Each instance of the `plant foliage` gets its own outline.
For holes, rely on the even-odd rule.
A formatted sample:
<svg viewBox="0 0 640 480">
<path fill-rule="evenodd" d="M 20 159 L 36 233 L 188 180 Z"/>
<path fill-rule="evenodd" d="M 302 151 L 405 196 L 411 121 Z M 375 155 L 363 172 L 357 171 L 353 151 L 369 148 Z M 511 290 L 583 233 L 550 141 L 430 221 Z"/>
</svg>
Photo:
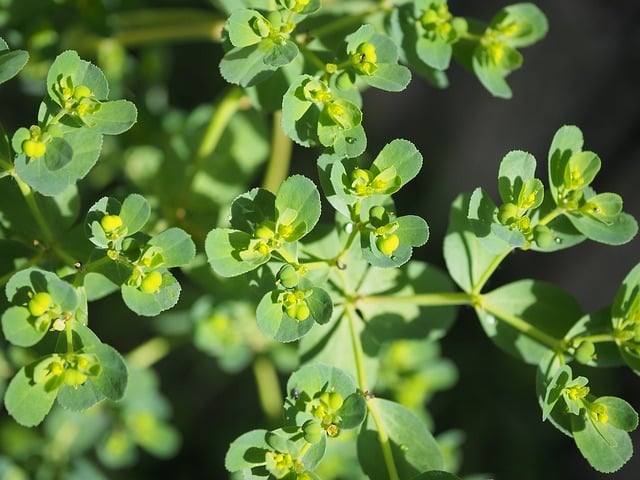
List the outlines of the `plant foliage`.
<svg viewBox="0 0 640 480">
<path fill-rule="evenodd" d="M 587 462 L 598 472 L 615 472 L 632 457 L 631 431 L 638 427 L 638 415 L 629 402 L 591 386 L 587 369 L 622 364 L 640 373 L 640 268 L 632 268 L 609 307 L 589 314 L 561 286 L 525 277 L 490 289 L 487 282 L 512 251 L 533 251 L 551 254 L 588 240 L 609 245 L 626 244 L 637 234 L 637 224 L 616 192 L 596 192 L 602 159 L 586 149 L 580 128 L 565 124 L 549 141 L 548 178 L 537 177 L 535 156 L 519 149 L 506 154 L 499 165 L 496 185 L 482 186 L 454 198 L 443 246 L 444 269 L 411 258 L 430 239 L 429 225 L 420 215 L 398 209 L 393 197 L 420 174 L 423 156 L 409 139 L 391 139 L 376 153 L 367 148 L 362 91 L 369 88 L 401 93 L 417 74 L 436 87 L 444 87 L 452 61 L 468 69 L 491 95 L 507 99 L 513 95 L 506 77 L 523 65 L 523 49 L 541 40 L 549 30 L 545 15 L 532 2 L 505 6 L 488 21 L 451 13 L 446 0 L 323 2 L 318 0 L 214 1 L 216 15 L 202 19 L 188 11 L 129 20 L 129 29 L 202 21 L 218 27 L 221 48 L 220 75 L 231 85 L 214 105 L 185 115 L 168 115 L 156 128 L 157 144 L 136 138 L 136 122 L 154 123 L 137 109 L 110 66 L 124 50 L 125 33 L 99 43 L 98 66 L 73 49 L 65 49 L 48 63 L 37 90 L 43 97 L 31 124 L 0 132 L 0 284 L 3 288 L 1 374 L 6 380 L 3 405 L 16 424 L 61 430 L 71 424 L 82 432 L 76 452 L 93 451 L 105 468 L 123 468 L 136 461 L 136 446 L 159 458 L 171 457 L 180 446 L 180 434 L 169 424 L 170 410 L 150 366 L 169 352 L 176 337 L 216 358 L 221 370 L 233 375 L 253 363 L 260 400 L 270 423 L 232 438 L 223 464 L 234 478 L 304 480 L 355 478 L 417 480 L 457 479 L 458 470 L 447 454 L 449 436 L 436 434 L 423 405 L 434 392 L 456 383 L 455 368 L 440 355 L 437 342 L 452 326 L 459 306 L 471 306 L 489 340 L 516 359 L 536 367 L 536 394 L 544 420 L 572 438 Z M 96 306 L 115 305 L 113 323 L 157 321 L 161 333 L 126 354 L 102 341 L 93 319 Z M 40 478 L 55 478 L 54 470 L 73 472 L 69 478 L 101 478 L 94 467 L 67 452 L 59 458 L 42 449 Z M 115 150 L 127 179 L 122 187 L 95 188 L 85 182 Z M 28 69 L 29 54 L 0 39 L 0 84 Z M 316 172 L 289 175 L 288 164 L 292 143 L 316 150 Z M 10 452 L 0 454 L 0 477 L 11 468 L 26 474 L 29 464 Z M 266 378 L 277 380 L 276 368 L 288 377 L 284 396 Z M 255 187 L 256 173 L 269 155 L 265 180 Z M 129 135 L 134 146 L 118 151 L 119 138 Z M 178 302 L 186 285 L 186 301 Z M 497 186 L 498 199 L 488 192 Z"/>
</svg>

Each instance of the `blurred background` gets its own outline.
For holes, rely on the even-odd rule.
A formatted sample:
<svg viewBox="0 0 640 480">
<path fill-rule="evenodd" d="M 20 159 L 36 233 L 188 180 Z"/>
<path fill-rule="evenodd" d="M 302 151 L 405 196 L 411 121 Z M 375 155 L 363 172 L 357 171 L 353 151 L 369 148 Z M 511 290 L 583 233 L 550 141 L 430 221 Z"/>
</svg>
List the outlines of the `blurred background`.
<svg viewBox="0 0 640 480">
<path fill-rule="evenodd" d="M 524 66 L 507 78 L 515 95 L 507 101 L 491 97 L 472 74 L 455 65 L 449 70 L 450 87 L 438 91 L 416 76 L 402 95 L 367 90 L 364 96 L 364 124 L 372 153 L 396 137 L 414 141 L 426 160 L 420 176 L 405 188 L 397 201 L 399 213 L 420 213 L 430 224 L 431 240 L 414 255 L 444 269 L 441 248 L 452 199 L 481 185 L 497 199 L 497 172 L 500 160 L 511 149 L 530 151 L 538 160 L 538 177 L 545 179 L 548 147 L 556 130 L 567 123 L 579 126 L 584 133 L 585 149 L 599 153 L 603 166 L 594 188 L 623 195 L 626 212 L 640 218 L 640 3 L 634 1 L 575 0 L 571 1 L 536 0 L 549 19 L 549 34 L 542 42 L 523 50 Z M 97 50 L 91 40 L 118 32 L 117 14 L 143 9 L 196 8 L 215 16 L 215 5 L 205 0 L 56 0 L 0 0 L 0 34 L 12 47 L 28 49 L 33 59 L 20 79 L 0 88 L 0 119 L 8 132 L 32 123 L 42 93 L 40 84 L 49 60 L 65 48 L 77 48 L 83 57 L 99 63 L 114 86 L 114 95 L 134 100 L 141 110 L 141 122 L 122 140 L 133 146 L 146 133 L 140 129 L 161 129 L 158 118 L 170 108 L 187 112 L 218 97 L 225 85 L 216 68 L 222 54 L 221 45 L 200 39 L 176 42 L 132 41 L 122 51 L 117 43 L 103 43 Z M 498 480 L 636 479 L 640 461 L 637 455 L 619 472 L 609 475 L 595 473 L 578 453 L 572 440 L 542 421 L 534 390 L 535 369 L 512 359 L 489 343 L 471 310 L 462 310 L 453 329 L 441 342 L 443 355 L 455 363 L 460 374 L 457 386 L 435 396 L 429 406 L 437 431 L 464 429 L 462 474 L 483 472 Z M 252 372 L 247 369 L 230 377 L 213 358 L 203 356 L 189 343 L 177 347 L 156 365 L 162 391 L 171 405 L 171 421 L 182 433 L 182 445 L 173 458 L 161 460 L 142 452 L 137 467 L 104 474 L 109 478 L 226 478 L 221 462 L 230 440 L 247 430 L 264 425 Z M 490 288 L 521 277 L 555 282 L 577 297 L 587 313 L 610 304 L 623 278 L 640 259 L 637 239 L 620 248 L 584 243 L 570 251 L 548 254 L 522 251 L 511 255 L 494 277 Z M 114 319 L 132 315 L 108 298 L 91 306 L 98 321 L 92 324 L 103 340 L 126 352 L 155 332 L 150 320 L 133 320 L 125 332 Z M 594 391 L 620 395 L 640 409 L 640 381 L 626 369 L 589 372 Z M 450 10 L 456 14 L 487 20 L 507 3 L 495 0 L 449 0 Z M 106 161 L 87 180 L 93 192 L 115 189 L 122 160 L 110 157 L 107 144 Z M 292 169 L 314 175 L 313 152 L 295 147 Z M 640 433 L 632 434 L 636 448 L 640 447 Z"/>
</svg>

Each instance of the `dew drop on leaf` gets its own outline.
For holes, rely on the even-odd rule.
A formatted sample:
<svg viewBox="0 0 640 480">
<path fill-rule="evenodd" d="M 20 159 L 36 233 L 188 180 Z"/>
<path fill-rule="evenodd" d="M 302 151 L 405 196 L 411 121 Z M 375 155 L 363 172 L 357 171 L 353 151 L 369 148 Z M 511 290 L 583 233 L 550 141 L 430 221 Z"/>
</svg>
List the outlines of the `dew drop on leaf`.
<svg viewBox="0 0 640 480">
<path fill-rule="evenodd" d="M 496 324 L 496 320 L 495 317 L 488 315 L 486 319 L 486 322 L 487 324 L 492 326 Z"/>
</svg>

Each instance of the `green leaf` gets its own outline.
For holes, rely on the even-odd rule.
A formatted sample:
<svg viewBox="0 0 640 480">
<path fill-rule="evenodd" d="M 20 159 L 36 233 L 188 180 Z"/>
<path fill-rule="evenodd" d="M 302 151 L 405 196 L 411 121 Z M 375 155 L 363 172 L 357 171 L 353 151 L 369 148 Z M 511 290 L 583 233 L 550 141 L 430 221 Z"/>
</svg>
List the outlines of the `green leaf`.
<svg viewBox="0 0 640 480">
<path fill-rule="evenodd" d="M 638 224 L 634 217 L 626 213 L 622 213 L 605 223 L 592 216 L 571 212 L 566 215 L 575 228 L 589 239 L 605 244 L 612 245 L 621 245 L 629 242 L 636 236 L 638 229 Z"/>
<path fill-rule="evenodd" d="M 375 71 L 372 75 L 362 74 L 358 75 L 363 81 L 372 87 L 395 92 L 404 90 L 411 80 L 411 73 L 409 69 L 397 64 L 399 55 L 396 44 L 386 35 L 376 32 L 372 25 L 362 25 L 357 31 L 351 34 L 346 37 L 347 47 L 347 51 L 349 55 L 353 55 L 361 44 L 365 43 L 369 43 L 374 46 L 376 52 Z"/>
<path fill-rule="evenodd" d="M 91 380 L 87 380 L 84 384 L 78 386 L 72 387 L 68 385 L 63 385 L 58 391 L 57 402 L 65 409 L 77 412 L 84 411 L 105 399 L 105 396 L 99 391 Z"/>
<path fill-rule="evenodd" d="M 249 46 L 240 48 L 237 47 L 227 52 L 220 62 L 219 66 L 222 77 L 230 83 L 237 84 L 246 87 L 255 85 L 270 77 L 278 67 L 266 64 L 264 60 L 265 59 L 264 52 L 260 50 L 257 46 Z"/>
<path fill-rule="evenodd" d="M 11 380 L 5 392 L 4 401 L 7 412 L 20 424 L 29 427 L 35 426 L 41 423 L 49 412 L 56 398 L 58 392 L 57 389 L 46 389 L 46 382 L 41 382 L 37 383 L 33 382 L 33 369 L 35 364 L 30 364 L 29 366 L 21 368 Z"/>
<path fill-rule="evenodd" d="M 95 111 L 87 114 L 82 117 L 83 121 L 102 134 L 113 135 L 120 134 L 130 129 L 137 120 L 137 108 L 131 101 L 120 99 L 101 103 L 99 108 Z"/>
<path fill-rule="evenodd" d="M 253 430 L 243 434 L 234 440 L 230 445 L 225 457 L 225 468 L 230 472 L 236 472 L 254 467 L 255 465 L 264 464 L 265 458 L 265 454 L 272 449 L 266 441 L 267 430 Z"/>
<path fill-rule="evenodd" d="M 172 227 L 156 235 L 149 240 L 148 245 L 160 248 L 163 260 L 161 266 L 168 268 L 186 265 L 194 259 L 195 255 L 195 245 L 190 235 L 183 230 L 175 227 Z"/>
<path fill-rule="evenodd" d="M 34 345 L 40 341 L 47 333 L 51 324 L 51 319 L 43 320 L 37 319 L 30 314 L 28 309 L 22 306 L 11 306 L 5 310 L 2 316 L 2 331 L 7 341 L 15 345 L 25 347 Z"/>
<path fill-rule="evenodd" d="M 418 46 L 422 36 L 418 26 L 415 21 L 415 17 L 413 5 L 409 4 L 403 4 L 395 7 L 387 17 L 387 21 L 386 28 L 389 35 L 400 48 L 400 57 L 404 64 L 411 65 L 413 71 L 423 77 L 432 85 L 437 88 L 445 88 L 448 84 L 448 80 L 446 74 L 442 71 L 433 67 L 424 61 L 417 52 Z"/>
<path fill-rule="evenodd" d="M 532 3 L 518 3 L 503 8 L 491 21 L 490 26 L 494 29 L 498 31 L 500 36 L 505 42 L 514 47 L 526 47 L 544 38 L 548 30 L 548 22 L 545 15 L 537 6 Z"/>
<path fill-rule="evenodd" d="M 396 139 L 384 146 L 372 163 L 372 170 L 377 174 L 393 167 L 400 180 L 400 184 L 395 188 L 385 191 L 386 194 L 391 194 L 396 192 L 401 187 L 416 177 L 422 167 L 423 157 L 412 142 L 402 139 Z"/>
<path fill-rule="evenodd" d="M 369 412 L 366 425 L 360 432 L 358 436 L 358 457 L 363 470 L 371 480 L 388 479 L 387 467 L 385 461 L 386 456 L 380 445 L 380 435 L 385 435 L 388 439 L 388 443 L 399 478 L 411 478 L 425 471 L 438 470 L 444 468 L 444 461 L 437 443 L 422 420 L 404 407 L 388 400 L 375 398 L 367 400 Z"/>
<path fill-rule="evenodd" d="M 59 305 L 62 311 L 67 311 L 72 312 L 78 307 L 78 298 L 74 289 L 70 284 L 62 280 L 54 273 L 36 268 L 29 268 L 20 271 L 13 275 L 7 283 L 5 289 L 6 295 L 11 303 L 19 305 L 26 305 L 29 299 L 28 292 L 48 292 L 51 296 L 54 303 Z"/>
<path fill-rule="evenodd" d="M 488 251 L 496 255 L 502 255 L 511 249 L 516 248 L 521 248 L 527 245 L 527 241 L 523 234 L 516 228 L 511 228 L 500 223 L 496 217 L 497 207 L 491 198 L 482 188 L 478 187 L 474 191 L 471 196 L 469 203 L 468 219 L 473 228 L 476 237 L 480 244 Z"/>
<path fill-rule="evenodd" d="M 269 21 L 257 11 L 248 9 L 241 9 L 234 11 L 229 17 L 226 26 L 229 36 L 229 40 L 234 47 L 247 47 L 259 43 L 269 32 L 265 30 L 265 35 L 260 35 L 251 24 L 258 23 L 263 29 L 270 29 L 271 26 Z"/>
<path fill-rule="evenodd" d="M 261 188 L 255 188 L 247 192 L 242 194 L 235 198 L 231 206 L 231 217 L 230 222 L 232 227 L 247 233 L 253 234 L 259 226 L 266 223 L 275 224 L 277 217 L 277 212 L 275 204 L 276 196 L 271 192 Z"/>
<path fill-rule="evenodd" d="M 567 332 L 566 339 L 574 343 L 576 343 L 580 338 L 603 334 L 612 334 L 612 328 L 611 307 L 608 306 L 597 311 L 584 316 Z M 595 353 L 587 365 L 598 367 L 608 367 L 619 366 L 624 364 L 615 342 L 594 342 Z"/>
<path fill-rule="evenodd" d="M 311 290 L 312 293 L 307 297 L 305 299 L 310 311 L 310 316 L 317 324 L 326 324 L 331 318 L 333 311 L 333 301 L 328 292 L 321 288 L 313 287 Z"/>
<path fill-rule="evenodd" d="M 400 300 L 427 294 L 450 293 L 454 290 L 450 277 L 432 265 L 413 260 L 399 269 L 388 269 L 370 268 L 361 276 L 357 291 L 359 297 L 358 308 L 366 324 L 366 331 L 371 333 L 379 343 L 402 339 L 425 339 L 436 340 L 443 337 L 453 323 L 456 316 L 456 308 L 451 306 L 419 307 L 413 303 Z"/>
<path fill-rule="evenodd" d="M 326 436 L 322 436 L 321 440 L 310 445 L 306 441 L 300 433 L 298 427 L 282 428 L 272 431 L 266 433 L 265 437 L 267 442 L 273 451 L 286 453 L 290 453 L 293 457 L 301 461 L 306 470 L 312 470 L 316 468 L 324 456 L 326 449 Z"/>
<path fill-rule="evenodd" d="M 241 257 L 240 253 L 248 251 L 250 245 L 251 237 L 248 233 L 238 230 L 223 228 L 218 228 L 209 232 L 205 240 L 205 250 L 208 261 L 211 266 L 216 273 L 224 277 L 230 277 L 237 276 L 250 271 L 267 262 L 270 258 L 270 254 Z"/>
<path fill-rule="evenodd" d="M 267 65 L 277 68 L 282 67 L 290 63 L 295 59 L 299 52 L 297 45 L 293 41 L 287 40 L 281 43 L 274 41 L 270 39 L 266 39 L 261 43 L 260 48 L 265 50 L 263 62 Z"/>
<path fill-rule="evenodd" d="M 449 220 L 449 225 L 443 246 L 444 257 L 449 273 L 456 283 L 466 292 L 470 292 L 488 268 L 496 256 L 484 247 L 477 238 L 467 218 L 467 213 L 469 209 L 469 194 L 457 196 L 452 205 Z"/>
<path fill-rule="evenodd" d="M 159 290 L 153 293 L 147 293 L 142 291 L 136 287 L 124 284 L 121 288 L 122 290 L 122 297 L 127 307 L 137 314 L 143 316 L 155 316 L 162 312 L 171 308 L 176 304 L 179 298 L 181 289 L 180 285 L 169 271 L 162 271 L 162 284 Z"/>
<path fill-rule="evenodd" d="M 358 375 L 353 359 L 351 336 L 354 328 L 356 334 L 367 347 L 363 357 L 364 371 L 369 382 L 375 383 L 378 367 L 377 353 L 378 349 L 378 342 L 365 327 L 364 323 L 352 318 L 348 318 L 343 309 L 336 309 L 330 322 L 320 328 L 314 328 L 300 340 L 300 353 L 301 361 L 305 363 L 316 362 L 340 368 L 354 378 Z"/>
<path fill-rule="evenodd" d="M 566 215 L 560 215 L 547 224 L 553 237 L 553 242 L 542 247 L 535 242 L 530 243 L 532 250 L 547 252 L 551 252 L 572 247 L 584 241 L 587 238 L 577 230 Z M 556 209 L 557 205 L 550 192 L 546 192 L 541 206 L 532 213 L 531 218 L 532 224 L 536 224 L 549 213 Z"/>
<path fill-rule="evenodd" d="M 431 67 L 440 70 L 446 70 L 449 66 L 453 50 L 451 45 L 444 40 L 438 37 L 431 39 L 421 35 L 416 42 L 416 52 L 419 58 L 425 63 Z"/>
<path fill-rule="evenodd" d="M 293 425 L 299 425 L 309 418 L 309 414 L 306 410 L 308 402 L 319 396 L 321 392 L 335 392 L 343 398 L 344 402 L 337 412 L 341 419 L 338 425 L 341 429 L 352 429 L 357 427 L 363 422 L 366 412 L 365 400 L 361 393 L 357 391 L 357 387 L 353 378 L 341 369 L 320 363 L 307 363 L 292 374 L 287 382 L 287 393 L 295 392 L 294 402 L 285 402 L 285 421 Z"/>
<path fill-rule="evenodd" d="M 287 225 L 292 228 L 292 234 L 285 237 L 287 241 L 292 242 L 300 239 L 312 230 L 320 218 L 321 208 L 320 196 L 316 185 L 309 179 L 301 175 L 294 175 L 287 178 L 281 185 L 276 196 L 275 202 L 275 206 L 278 216 L 278 225 Z"/>
<path fill-rule="evenodd" d="M 486 52 L 478 45 L 472 59 L 472 66 L 474 72 L 482 84 L 493 96 L 506 99 L 512 98 L 512 91 L 505 79 L 507 73 L 501 68 L 491 63 L 486 57 Z"/>
<path fill-rule="evenodd" d="M 628 432 L 634 431 L 638 426 L 639 419 L 638 414 L 630 404 L 621 398 L 610 396 L 603 397 L 600 397 L 595 401 L 606 406 L 608 419 L 608 423 L 618 429 Z"/>
<path fill-rule="evenodd" d="M 341 98 L 336 99 L 319 107 L 321 110 L 318 117 L 317 128 L 317 134 L 319 142 L 326 147 L 332 147 L 336 148 L 336 144 L 347 141 L 345 135 L 350 135 L 350 132 L 360 126 L 362 118 L 362 113 L 359 106 L 349 100 Z M 336 154 L 346 155 L 337 150 Z M 338 144 L 337 148 L 346 148 Z"/>
<path fill-rule="evenodd" d="M 63 106 L 62 100 L 60 96 L 60 82 L 67 86 L 66 78 L 70 78 L 72 86 L 84 85 L 90 89 L 94 96 L 100 100 L 106 100 L 109 92 L 107 80 L 101 70 L 96 66 L 86 61 L 81 59 L 77 52 L 71 50 L 67 50 L 56 57 L 48 72 L 47 79 L 47 88 L 50 98 L 54 100 L 58 105 Z"/>
<path fill-rule="evenodd" d="M 305 335 L 314 325 L 314 319 L 310 316 L 303 320 L 299 320 L 291 318 L 284 312 L 282 303 L 279 299 L 280 290 L 275 290 L 264 295 L 257 307 L 256 314 L 258 325 L 265 334 L 281 342 L 290 342 L 298 339 Z"/>
<path fill-rule="evenodd" d="M 128 377 L 127 368 L 124 360 L 120 354 L 112 347 L 103 343 L 101 343 L 93 348 L 85 350 L 88 352 L 92 352 L 96 354 L 100 362 L 101 372 L 95 377 L 91 377 L 89 380 L 104 396 L 113 401 L 118 401 L 124 396 L 127 384 Z"/>
<path fill-rule="evenodd" d="M 321 8 L 321 0 L 308 0 L 306 3 L 298 1 L 298 2 L 290 0 L 278 0 L 278 3 L 288 10 L 289 10 L 295 13 L 299 16 L 308 15 L 314 13 Z"/>
<path fill-rule="evenodd" d="M 572 379 L 572 373 L 571 368 L 567 365 L 562 365 L 555 373 L 552 378 L 548 381 L 545 394 L 543 398 L 544 401 L 542 405 L 542 419 L 543 421 L 547 420 L 556 404 L 562 397 L 562 392 L 565 387 Z"/>
<path fill-rule="evenodd" d="M 617 471 L 631 458 L 633 449 L 631 439 L 625 431 L 617 429 L 609 423 L 601 423 L 590 418 L 589 414 L 585 413 L 579 416 L 571 415 L 571 428 L 574 439 L 579 450 L 593 468 L 599 472 L 610 473 Z"/>
<path fill-rule="evenodd" d="M 520 280 L 497 289 L 482 296 L 482 306 L 475 309 L 486 333 L 500 348 L 529 364 L 538 364 L 547 351 L 554 350 L 570 328 L 582 317 L 581 309 L 577 301 L 569 294 L 552 284 L 531 280 Z"/>
<path fill-rule="evenodd" d="M 62 138 L 54 138 L 48 146 L 43 158 L 28 159 L 23 153 L 19 154 L 15 160 L 16 171 L 22 180 L 43 195 L 52 196 L 57 195 L 79 180 L 85 177 L 96 163 L 102 147 L 102 135 L 98 132 L 89 129 L 81 128 L 65 132 Z"/>
<path fill-rule="evenodd" d="M 327 128 L 328 134 L 326 131 L 327 138 L 331 138 L 333 143 L 325 146 L 332 146 L 334 153 L 340 156 L 350 158 L 357 157 L 365 152 L 367 144 L 367 140 L 365 131 L 362 125 L 358 125 L 353 128 L 344 130 L 337 126 L 331 126 Z M 318 133 L 322 130 L 323 126 L 319 124 Z"/>
<path fill-rule="evenodd" d="M 129 194 L 123 201 L 119 212 L 111 211 L 106 211 L 103 213 L 118 214 L 127 228 L 127 234 L 130 235 L 142 229 L 149 219 L 151 211 L 149 204 L 143 196 L 138 194 Z"/>
<path fill-rule="evenodd" d="M 573 154 L 581 151 L 584 143 L 582 131 L 577 127 L 570 125 L 565 125 L 556 132 L 553 138 L 548 155 L 549 184 L 553 199 L 557 202 L 560 197 L 558 189 L 564 185 L 564 176 L 567 164 L 570 158 Z"/>
<path fill-rule="evenodd" d="M 500 197 L 504 203 L 510 202 L 517 204 L 518 198 L 523 186 L 528 180 L 532 180 L 535 176 L 536 160 L 534 156 L 527 152 L 521 151 L 510 151 L 502 160 L 500 164 L 498 176 L 498 182 Z"/>
<path fill-rule="evenodd" d="M 27 51 L 23 50 L 17 50 L 9 51 L 5 48 L 0 48 L 0 84 L 4 83 L 19 73 L 29 60 L 29 55 Z M 5 45 L 0 45 L 0 47 L 7 46 Z"/>
</svg>

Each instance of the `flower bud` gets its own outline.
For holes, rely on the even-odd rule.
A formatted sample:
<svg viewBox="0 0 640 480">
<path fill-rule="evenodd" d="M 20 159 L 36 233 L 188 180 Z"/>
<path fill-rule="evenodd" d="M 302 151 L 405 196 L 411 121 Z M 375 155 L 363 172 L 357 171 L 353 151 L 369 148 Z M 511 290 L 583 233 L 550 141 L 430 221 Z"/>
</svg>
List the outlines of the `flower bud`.
<svg viewBox="0 0 640 480">
<path fill-rule="evenodd" d="M 53 302 L 52 298 L 50 294 L 46 292 L 37 292 L 29 301 L 27 307 L 31 315 L 35 317 L 39 317 L 48 311 L 51 307 Z"/>
<path fill-rule="evenodd" d="M 156 293 L 160 288 L 162 284 L 162 275 L 158 270 L 154 270 L 147 273 L 143 278 L 140 285 L 140 290 L 145 293 Z"/>
<path fill-rule="evenodd" d="M 395 251 L 399 247 L 400 241 L 398 235 L 394 234 L 392 234 L 385 236 L 381 236 L 376 239 L 376 245 L 379 251 L 386 255 L 390 257 Z"/>
</svg>

